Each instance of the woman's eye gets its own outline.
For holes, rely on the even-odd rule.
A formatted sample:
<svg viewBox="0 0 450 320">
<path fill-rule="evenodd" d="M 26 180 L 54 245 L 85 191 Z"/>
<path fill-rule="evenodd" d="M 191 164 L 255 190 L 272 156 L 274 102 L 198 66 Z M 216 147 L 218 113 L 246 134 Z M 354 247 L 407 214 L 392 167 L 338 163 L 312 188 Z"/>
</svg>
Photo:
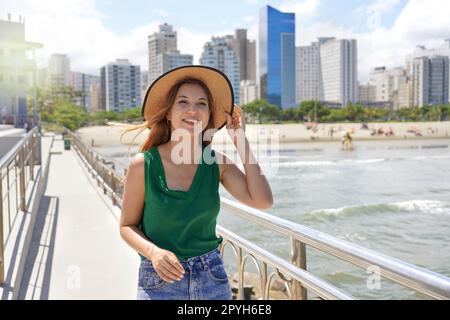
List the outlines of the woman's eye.
<svg viewBox="0 0 450 320">
<path fill-rule="evenodd" d="M 186 103 L 186 101 L 181 101 L 178 103 Z"/>
</svg>

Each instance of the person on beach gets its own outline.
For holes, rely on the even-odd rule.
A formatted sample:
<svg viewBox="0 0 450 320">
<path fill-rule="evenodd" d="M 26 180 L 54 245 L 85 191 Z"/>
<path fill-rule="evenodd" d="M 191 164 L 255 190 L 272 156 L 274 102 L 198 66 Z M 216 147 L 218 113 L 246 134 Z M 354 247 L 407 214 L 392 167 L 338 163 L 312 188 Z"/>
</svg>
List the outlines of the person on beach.
<svg viewBox="0 0 450 320">
<path fill-rule="evenodd" d="M 354 130 L 350 129 L 346 132 L 345 132 L 343 136 L 341 141 L 342 143 L 342 149 L 348 151 L 352 150 L 353 148 L 353 140 L 351 134 L 354 132 L 352 131 Z"/>
<path fill-rule="evenodd" d="M 120 222 L 120 235 L 140 256 L 141 260 L 138 278 L 138 299 L 232 300 L 231 288 L 221 255 L 220 247 L 224 239 L 216 235 L 216 222 L 220 209 L 219 182 L 237 200 L 253 208 L 268 209 L 274 204 L 271 188 L 252 152 L 245 134 L 245 123 L 242 110 L 233 103 L 233 90 L 227 77 L 218 70 L 203 66 L 184 66 L 165 73 L 154 82 L 148 90 L 142 107 L 143 123 L 125 131 L 151 129 L 148 137 L 130 163 L 125 179 Z M 210 147 L 213 133 L 225 126 L 242 161 L 245 173 L 241 171 L 231 159 Z"/>
</svg>

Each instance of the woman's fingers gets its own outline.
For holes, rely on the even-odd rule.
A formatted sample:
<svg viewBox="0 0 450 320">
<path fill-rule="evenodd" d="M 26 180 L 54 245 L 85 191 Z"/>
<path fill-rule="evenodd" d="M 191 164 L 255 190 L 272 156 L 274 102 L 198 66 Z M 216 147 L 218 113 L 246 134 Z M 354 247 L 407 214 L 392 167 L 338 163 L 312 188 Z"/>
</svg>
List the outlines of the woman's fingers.
<svg viewBox="0 0 450 320">
<path fill-rule="evenodd" d="M 183 267 L 176 257 L 171 258 L 173 259 L 169 259 L 169 262 L 176 273 L 181 277 L 183 276 L 185 272 Z"/>
<path fill-rule="evenodd" d="M 183 268 L 175 255 L 167 257 L 167 260 L 164 261 L 164 266 L 172 272 L 176 274 L 178 276 L 182 277 L 184 273 L 184 268 Z"/>
<path fill-rule="evenodd" d="M 177 277 L 173 274 L 167 269 L 164 267 L 159 267 L 161 268 L 157 271 L 162 280 L 163 280 L 166 282 L 172 283 L 177 280 Z"/>
<path fill-rule="evenodd" d="M 172 281 L 178 281 L 182 279 L 183 277 L 183 275 L 176 270 L 176 269 L 171 266 L 164 266 L 163 268 L 165 276 L 171 280 Z"/>
<path fill-rule="evenodd" d="M 234 104 L 233 113 L 237 113 L 238 116 L 241 117 L 243 112 L 242 111 L 242 110 L 239 106 L 235 105 Z"/>
<path fill-rule="evenodd" d="M 180 280 L 184 277 L 179 271 L 169 264 L 163 264 L 159 269 L 163 276 L 161 276 L 162 279 L 167 282 L 179 281 Z"/>
</svg>

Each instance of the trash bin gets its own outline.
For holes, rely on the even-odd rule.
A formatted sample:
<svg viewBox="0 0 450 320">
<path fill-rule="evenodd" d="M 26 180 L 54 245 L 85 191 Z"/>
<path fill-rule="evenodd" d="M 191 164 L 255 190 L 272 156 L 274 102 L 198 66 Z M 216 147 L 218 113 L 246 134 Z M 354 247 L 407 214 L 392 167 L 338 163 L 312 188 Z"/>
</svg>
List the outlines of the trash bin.
<svg viewBox="0 0 450 320">
<path fill-rule="evenodd" d="M 64 139 L 64 149 L 66 150 L 70 150 L 71 143 L 70 139 Z"/>
</svg>

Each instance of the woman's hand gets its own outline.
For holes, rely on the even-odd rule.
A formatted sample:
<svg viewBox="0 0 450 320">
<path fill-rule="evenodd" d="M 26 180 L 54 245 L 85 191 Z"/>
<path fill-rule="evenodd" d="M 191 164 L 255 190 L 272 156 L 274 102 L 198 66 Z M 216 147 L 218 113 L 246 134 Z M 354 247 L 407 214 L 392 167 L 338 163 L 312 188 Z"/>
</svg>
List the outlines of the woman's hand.
<svg viewBox="0 0 450 320">
<path fill-rule="evenodd" d="M 172 283 L 175 281 L 180 281 L 184 276 L 185 271 L 175 254 L 169 251 L 160 248 L 155 246 L 152 251 L 150 259 L 152 263 L 155 270 L 162 279 L 167 282 Z"/>
<path fill-rule="evenodd" d="M 234 106 L 232 115 L 226 112 L 227 116 L 227 121 L 226 128 L 228 133 L 230 137 L 233 141 L 238 137 L 236 136 L 245 136 L 245 123 L 244 112 L 239 106 L 235 105 Z"/>
</svg>

